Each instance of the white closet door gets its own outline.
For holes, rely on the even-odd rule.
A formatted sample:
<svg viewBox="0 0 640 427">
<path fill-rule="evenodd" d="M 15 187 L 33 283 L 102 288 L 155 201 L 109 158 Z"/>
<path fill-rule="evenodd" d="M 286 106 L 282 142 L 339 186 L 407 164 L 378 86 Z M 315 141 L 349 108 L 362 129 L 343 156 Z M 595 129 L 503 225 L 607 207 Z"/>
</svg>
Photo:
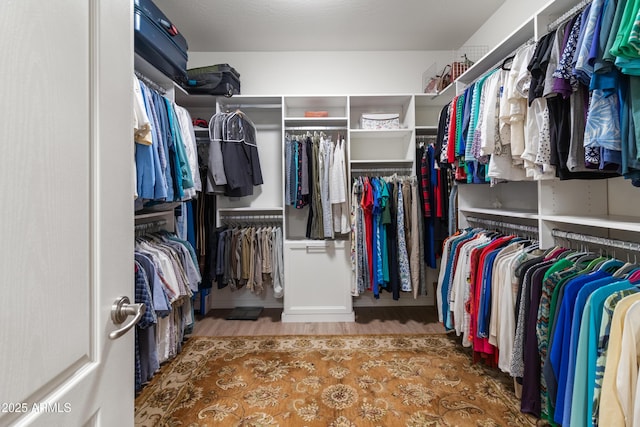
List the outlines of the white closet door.
<svg viewBox="0 0 640 427">
<path fill-rule="evenodd" d="M 0 2 L 2 96 L 0 106 L 0 143 L 3 151 L 0 157 L 0 237 L 0 280 L 3 296 L 0 300 L 0 425 L 85 426 L 95 425 L 114 426 L 133 425 L 134 382 L 133 357 L 133 330 L 116 341 L 106 337 L 115 328 L 110 319 L 111 304 L 122 294 L 133 298 L 132 131 L 132 5 L 130 0 L 78 0 L 58 1 L 23 0 Z"/>
</svg>

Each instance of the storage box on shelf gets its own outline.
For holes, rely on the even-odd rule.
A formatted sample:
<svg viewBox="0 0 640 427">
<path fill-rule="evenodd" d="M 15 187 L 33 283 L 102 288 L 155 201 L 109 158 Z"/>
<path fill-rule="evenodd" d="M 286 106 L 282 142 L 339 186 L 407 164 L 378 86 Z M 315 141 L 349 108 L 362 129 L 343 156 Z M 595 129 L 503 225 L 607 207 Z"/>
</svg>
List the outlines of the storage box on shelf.
<svg viewBox="0 0 640 427">
<path fill-rule="evenodd" d="M 361 96 L 351 96 L 349 109 L 350 123 L 351 130 L 359 129 L 363 114 L 370 114 L 374 113 L 381 114 L 397 114 L 399 118 L 399 129 L 410 129 L 414 126 L 415 120 L 414 102 L 412 95 L 384 95 L 380 96 L 372 95 L 368 96 L 365 95 Z"/>
<path fill-rule="evenodd" d="M 285 120 L 306 119 L 319 119 L 318 122 L 323 122 L 326 118 L 328 122 L 337 119 L 344 119 L 346 122 L 347 114 L 347 96 L 286 96 L 284 99 L 284 114 Z M 311 112 L 326 112 L 327 117 L 305 117 L 305 114 Z"/>
<path fill-rule="evenodd" d="M 404 168 L 412 166 L 415 158 L 415 117 L 414 96 L 354 96 L 350 98 L 350 135 L 349 156 L 353 170 L 366 166 L 372 168 L 378 166 L 390 167 L 395 164 L 400 165 Z M 362 116 L 372 112 L 387 114 L 394 114 L 398 116 L 399 129 L 360 129 Z"/>
</svg>

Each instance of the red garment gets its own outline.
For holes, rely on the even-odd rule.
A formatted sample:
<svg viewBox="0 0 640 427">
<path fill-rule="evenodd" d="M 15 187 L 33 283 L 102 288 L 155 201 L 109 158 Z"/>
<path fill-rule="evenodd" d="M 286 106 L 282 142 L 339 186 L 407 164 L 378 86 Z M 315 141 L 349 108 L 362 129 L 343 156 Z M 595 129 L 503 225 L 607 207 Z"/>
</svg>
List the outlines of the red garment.
<svg viewBox="0 0 640 427">
<path fill-rule="evenodd" d="M 420 176 L 421 181 L 423 201 L 423 215 L 427 218 L 431 216 L 430 189 L 430 170 L 428 158 L 428 149 L 425 149 L 421 158 L 421 178 Z"/>
<path fill-rule="evenodd" d="M 497 363 L 497 348 L 489 343 L 488 338 L 481 338 L 477 336 L 478 316 L 483 278 L 482 274 L 484 270 L 485 261 L 488 254 L 494 250 L 502 246 L 513 238 L 513 236 L 502 236 L 494 240 L 484 247 L 481 252 L 479 258 L 476 271 L 475 278 L 472 290 L 472 312 L 470 326 L 470 333 L 472 337 L 472 347 L 475 352 L 481 353 L 489 355 L 490 365 L 493 366 L 493 359 Z"/>
<path fill-rule="evenodd" d="M 435 190 L 436 210 L 436 217 L 441 219 L 444 215 L 444 213 L 442 201 L 442 182 L 440 170 L 436 171 L 437 175 L 437 185 Z"/>
<path fill-rule="evenodd" d="M 367 239 L 365 243 L 368 257 L 368 264 L 370 277 L 369 290 L 373 290 L 373 249 L 372 245 L 373 231 L 373 195 L 371 185 L 369 179 L 365 177 L 363 180 L 363 195 L 361 205 L 364 213 L 364 217 Z"/>
<path fill-rule="evenodd" d="M 457 95 L 452 101 L 452 109 L 450 117 L 449 132 L 448 138 L 447 153 L 447 163 L 454 165 L 455 163 L 455 153 L 456 143 L 455 139 L 457 122 L 456 119 L 457 110 L 456 106 L 458 97 Z"/>
<path fill-rule="evenodd" d="M 480 260 L 480 256 L 484 247 L 480 245 L 480 247 L 473 249 L 470 255 L 470 270 L 469 285 L 470 289 L 469 298 L 465 303 L 465 310 L 470 316 L 469 334 L 467 338 L 472 344 L 475 335 L 477 319 L 477 309 L 474 305 L 474 298 L 478 273 L 482 271 L 477 269 Z"/>
</svg>

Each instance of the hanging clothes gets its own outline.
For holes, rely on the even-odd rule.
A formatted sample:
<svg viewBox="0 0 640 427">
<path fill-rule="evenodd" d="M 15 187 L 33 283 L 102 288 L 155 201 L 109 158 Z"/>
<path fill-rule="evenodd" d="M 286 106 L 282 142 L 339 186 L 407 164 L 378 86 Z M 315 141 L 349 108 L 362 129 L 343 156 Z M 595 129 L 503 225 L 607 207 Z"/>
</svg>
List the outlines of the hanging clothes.
<svg viewBox="0 0 640 427">
<path fill-rule="evenodd" d="M 346 161 L 346 144 L 344 138 L 340 137 L 335 141 L 323 133 L 313 133 L 308 132 L 304 135 L 285 135 L 285 203 L 298 209 L 309 208 L 306 231 L 306 237 L 310 239 L 331 239 L 337 236 L 344 236 L 351 232 L 350 226 Z"/>
<path fill-rule="evenodd" d="M 189 242 L 169 233 L 160 232 L 136 238 L 135 251 L 135 271 L 136 303 L 146 303 L 147 309 L 140 322 L 136 325 L 135 364 L 136 391 L 139 391 L 143 384 L 149 381 L 159 368 L 160 364 L 176 356 L 181 350 L 182 342 L 186 331 L 191 329 L 194 322 L 192 302 L 191 298 L 202 280 L 195 251 Z"/>
<path fill-rule="evenodd" d="M 437 150 L 435 144 L 419 145 L 416 150 L 416 171 L 418 171 L 417 187 L 419 200 L 418 213 L 423 223 L 423 230 L 421 236 L 424 249 L 423 254 L 423 260 L 429 268 L 437 268 L 437 259 L 441 257 L 442 242 L 448 235 L 448 202 L 450 190 L 451 175 L 450 168 L 440 166 L 437 160 Z"/>
<path fill-rule="evenodd" d="M 541 37 L 535 44 L 526 44 L 516 52 L 509 67 L 503 66 L 486 74 L 470 85 L 441 111 L 436 154 L 438 160 L 454 167 L 456 180 L 468 183 L 558 179 L 604 179 L 621 175 L 640 186 L 640 162 L 638 158 L 638 131 L 634 120 L 640 107 L 634 94 L 639 94 L 640 56 L 634 50 L 636 45 L 635 20 L 637 13 L 635 2 L 622 2 L 594 0 L 557 28 Z M 488 155 L 488 170 L 484 167 Z"/>
<path fill-rule="evenodd" d="M 255 125 L 244 112 L 239 110 L 229 113 L 215 113 L 209 121 L 209 130 L 210 146 L 208 151 L 207 162 L 208 171 L 206 189 L 208 193 L 223 194 L 230 197 L 243 197 L 253 195 L 254 187 L 263 184 L 263 179 L 256 137 Z"/>
<path fill-rule="evenodd" d="M 624 425 L 626 417 L 632 417 L 638 364 L 620 366 L 620 317 L 615 315 L 619 304 L 625 310 L 640 297 L 640 289 L 635 285 L 640 275 L 640 267 L 587 252 L 577 253 L 558 247 L 542 252 L 528 240 L 486 230 L 469 228 L 458 232 L 446 239 L 443 250 L 443 264 L 438 280 L 437 304 L 440 320 L 462 338 L 462 345 L 472 347 L 475 361 L 483 360 L 490 365 L 497 363 L 498 368 L 519 380 L 522 386 L 521 410 L 553 423 L 565 425 Z M 629 320 L 629 342 L 637 336 L 640 314 Z M 625 382 L 621 382 L 624 392 L 612 388 L 612 379 L 620 372 L 625 372 L 617 378 L 630 378 L 632 386 Z M 613 338 L 612 327 L 616 328 L 616 344 L 609 344 Z"/>
<path fill-rule="evenodd" d="M 415 177 L 400 177 L 396 175 L 388 177 L 371 177 L 361 176 L 354 178 L 352 187 L 351 210 L 351 227 L 352 233 L 351 262 L 353 278 L 352 295 L 357 296 L 371 290 L 375 298 L 379 298 L 381 289 L 390 292 L 395 300 L 399 299 L 402 292 L 412 292 L 419 287 L 420 270 L 419 253 L 419 234 L 414 227 L 418 222 L 419 201 L 416 190 Z"/>
<path fill-rule="evenodd" d="M 196 196 L 196 192 L 201 191 L 201 183 L 197 173 L 198 169 L 197 148 L 191 118 L 186 110 L 148 87 L 134 76 L 134 107 L 135 177 L 136 211 L 149 204 L 165 201 L 179 201 L 188 200 Z"/>
<path fill-rule="evenodd" d="M 330 166 L 330 180 L 329 191 L 333 217 L 334 231 L 335 234 L 344 234 L 349 233 L 349 212 L 348 214 L 349 205 L 347 196 L 348 192 L 346 172 L 346 145 L 344 139 L 339 139 L 334 146 Z"/>
<path fill-rule="evenodd" d="M 275 298 L 281 298 L 284 293 L 283 248 L 282 228 L 278 226 L 260 227 L 230 227 L 224 226 L 216 229 L 212 236 L 216 243 L 214 259 L 211 269 L 215 272 L 215 280 L 219 289 L 229 286 L 234 290 L 245 287 L 251 292 L 257 294 L 263 294 L 268 286 L 272 287 Z"/>
</svg>

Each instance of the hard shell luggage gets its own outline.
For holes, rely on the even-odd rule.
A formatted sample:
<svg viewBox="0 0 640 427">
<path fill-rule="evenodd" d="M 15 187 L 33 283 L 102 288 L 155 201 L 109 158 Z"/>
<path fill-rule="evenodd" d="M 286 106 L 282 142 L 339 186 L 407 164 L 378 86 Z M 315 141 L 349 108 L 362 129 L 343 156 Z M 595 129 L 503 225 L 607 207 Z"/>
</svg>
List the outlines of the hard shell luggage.
<svg viewBox="0 0 640 427">
<path fill-rule="evenodd" d="M 188 55 L 187 53 L 188 47 L 187 41 L 160 9 L 150 0 L 134 0 L 134 40 L 135 52 L 163 73 L 175 81 L 181 81 L 187 77 L 186 71 Z"/>
<path fill-rule="evenodd" d="M 234 68 L 227 64 L 216 64 L 218 65 L 196 68 L 187 70 L 187 79 L 183 82 L 182 86 L 188 93 L 193 94 L 223 95 L 229 97 L 240 94 L 240 75 Z"/>
</svg>

